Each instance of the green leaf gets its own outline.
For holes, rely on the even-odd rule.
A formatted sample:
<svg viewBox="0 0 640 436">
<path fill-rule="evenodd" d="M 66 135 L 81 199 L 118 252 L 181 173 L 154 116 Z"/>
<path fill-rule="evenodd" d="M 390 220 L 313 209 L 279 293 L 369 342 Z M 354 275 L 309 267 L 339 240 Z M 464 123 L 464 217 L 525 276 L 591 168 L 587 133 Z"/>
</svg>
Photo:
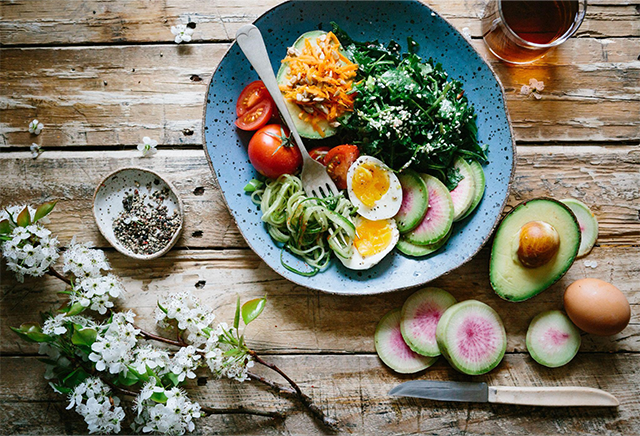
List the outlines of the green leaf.
<svg viewBox="0 0 640 436">
<path fill-rule="evenodd" d="M 164 392 L 155 392 L 151 395 L 150 399 L 155 402 L 164 404 L 165 403 L 166 403 L 168 399 Z"/>
<path fill-rule="evenodd" d="M 73 392 L 73 389 L 60 385 L 56 385 L 50 382 L 49 384 L 55 392 L 59 393 L 60 394 L 67 395 Z"/>
<path fill-rule="evenodd" d="M 172 372 L 170 372 L 165 375 L 165 378 L 169 380 L 173 385 L 177 387 L 180 383 L 180 382 L 177 375 Z"/>
<path fill-rule="evenodd" d="M 129 371 L 129 373 L 133 374 L 136 378 L 145 382 L 145 383 L 149 381 L 150 377 L 145 373 L 141 374 L 131 366 L 127 364 L 127 367 Z"/>
<path fill-rule="evenodd" d="M 259 189 L 265 184 L 259 180 L 255 179 L 253 179 L 244 187 L 244 191 L 249 193 L 254 192 Z"/>
<path fill-rule="evenodd" d="M 12 229 L 12 227 L 11 223 L 9 219 L 5 219 L 1 221 L 0 222 L 0 234 L 7 234 L 11 233 Z"/>
<path fill-rule="evenodd" d="M 29 213 L 28 206 L 24 206 L 26 207 L 22 210 L 18 216 L 16 221 L 18 226 L 22 227 L 26 227 L 31 224 L 31 218 Z"/>
<path fill-rule="evenodd" d="M 77 315 L 84 311 L 86 308 L 83 306 L 78 302 L 77 302 L 72 305 L 73 306 L 68 307 L 67 314 L 66 316 L 72 316 Z"/>
<path fill-rule="evenodd" d="M 46 202 L 39 206 L 35 213 L 34 220 L 34 222 L 36 222 L 50 213 L 56 205 L 57 201 L 53 201 L 49 202 Z"/>
<path fill-rule="evenodd" d="M 118 380 L 117 378 L 117 383 L 118 383 L 124 386 L 131 386 L 135 384 L 139 381 L 139 379 L 136 374 L 130 371 L 127 371 L 127 373 L 125 377 L 124 372 L 119 373 Z"/>
<path fill-rule="evenodd" d="M 77 368 L 64 378 L 62 382 L 64 385 L 70 388 L 73 388 L 81 383 L 90 376 L 87 372 L 80 368 Z"/>
<path fill-rule="evenodd" d="M 243 304 L 241 310 L 243 322 L 247 325 L 254 320 L 261 314 L 264 309 L 266 303 L 266 299 L 267 298 L 263 297 L 250 300 Z"/>
<path fill-rule="evenodd" d="M 236 310 L 234 318 L 234 328 L 237 329 L 239 328 L 240 314 L 241 309 L 240 300 L 240 296 L 238 295 L 237 299 L 237 303 Z"/>
<path fill-rule="evenodd" d="M 206 337 L 210 337 L 213 330 L 211 327 L 206 327 L 202 329 L 202 331 L 205 335 Z"/>
<path fill-rule="evenodd" d="M 51 336 L 47 335 L 43 333 L 39 324 L 35 323 L 26 323 L 17 328 L 11 327 L 11 329 L 21 337 L 21 338 L 30 342 L 51 342 L 55 339 Z"/>
<path fill-rule="evenodd" d="M 74 325 L 74 331 L 71 340 L 74 345 L 78 345 L 91 346 L 95 341 L 97 337 L 97 331 L 92 328 L 80 328 L 76 325 Z"/>
</svg>

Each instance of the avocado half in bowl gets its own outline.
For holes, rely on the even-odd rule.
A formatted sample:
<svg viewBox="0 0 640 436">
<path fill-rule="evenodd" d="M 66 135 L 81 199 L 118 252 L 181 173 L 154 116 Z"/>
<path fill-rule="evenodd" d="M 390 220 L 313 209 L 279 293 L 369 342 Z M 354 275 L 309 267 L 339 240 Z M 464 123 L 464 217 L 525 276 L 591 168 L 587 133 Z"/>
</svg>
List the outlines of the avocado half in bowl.
<svg viewBox="0 0 640 436">
<path fill-rule="evenodd" d="M 574 262 L 579 250 L 581 239 L 580 228 L 576 217 L 568 207 L 559 201 L 549 198 L 540 198 L 520 203 L 503 219 L 496 232 L 492 248 L 490 264 L 490 281 L 495 292 L 503 299 L 516 302 L 523 301 L 532 297 L 547 289 L 561 278 Z"/>
</svg>

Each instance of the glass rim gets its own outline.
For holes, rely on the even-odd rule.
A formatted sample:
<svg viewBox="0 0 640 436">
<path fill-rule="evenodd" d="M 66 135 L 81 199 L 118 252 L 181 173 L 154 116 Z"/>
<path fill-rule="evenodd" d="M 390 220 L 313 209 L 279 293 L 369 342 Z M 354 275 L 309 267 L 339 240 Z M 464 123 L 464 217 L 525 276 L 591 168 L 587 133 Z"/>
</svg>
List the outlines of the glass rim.
<svg viewBox="0 0 640 436">
<path fill-rule="evenodd" d="M 498 4 L 498 11 L 502 23 L 509 32 L 509 35 L 513 37 L 519 44 L 530 48 L 541 49 L 553 48 L 563 43 L 576 33 L 586 16 L 587 6 L 587 0 L 577 0 L 579 4 L 583 4 L 583 10 L 579 11 L 571 26 L 565 33 L 555 40 L 549 43 L 545 44 L 536 43 L 528 41 L 519 36 L 508 24 L 504 17 L 502 9 L 502 1 L 515 1 L 513 0 L 497 0 Z M 554 0 L 546 0 L 550 2 Z"/>
</svg>

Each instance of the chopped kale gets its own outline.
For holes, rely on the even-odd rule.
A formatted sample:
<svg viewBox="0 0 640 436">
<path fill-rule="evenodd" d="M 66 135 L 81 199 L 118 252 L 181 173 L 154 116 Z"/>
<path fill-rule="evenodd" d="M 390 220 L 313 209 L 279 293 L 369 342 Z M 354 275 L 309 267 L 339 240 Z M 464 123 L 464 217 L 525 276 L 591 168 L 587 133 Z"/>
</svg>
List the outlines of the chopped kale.
<svg viewBox="0 0 640 436">
<path fill-rule="evenodd" d="M 362 153 L 378 157 L 394 170 L 401 171 L 409 166 L 421 172 L 428 172 L 440 178 L 450 190 L 455 188 L 462 176 L 452 166 L 456 154 L 483 163 L 487 163 L 487 148 L 478 143 L 477 136 L 476 116 L 473 106 L 469 104 L 459 81 L 450 79 L 440 63 L 435 63 L 432 58 L 425 62 L 415 53 L 419 45 L 412 39 L 408 39 L 408 53 L 402 53 L 400 45 L 393 40 L 386 45 L 377 41 L 365 42 L 356 42 L 333 22 L 333 31 L 352 60 L 359 65 L 354 91 L 356 95 L 353 113 L 340 120 L 347 134 L 360 149 Z"/>
</svg>

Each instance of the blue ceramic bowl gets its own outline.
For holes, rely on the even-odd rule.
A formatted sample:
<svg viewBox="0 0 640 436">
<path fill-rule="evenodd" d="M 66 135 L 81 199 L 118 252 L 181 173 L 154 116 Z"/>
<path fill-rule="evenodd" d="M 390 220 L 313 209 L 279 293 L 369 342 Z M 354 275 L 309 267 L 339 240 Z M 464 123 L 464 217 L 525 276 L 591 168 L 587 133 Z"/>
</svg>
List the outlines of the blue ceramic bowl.
<svg viewBox="0 0 640 436">
<path fill-rule="evenodd" d="M 281 264 L 281 250 L 272 240 L 260 218 L 261 213 L 242 189 L 257 174 L 249 162 L 246 149 L 251 135 L 235 128 L 235 101 L 245 85 L 259 78 L 235 42 L 221 61 L 209 84 L 203 125 L 206 154 L 231 213 L 248 244 L 270 267 L 285 278 L 303 286 L 336 294 L 357 295 L 380 293 L 421 285 L 453 270 L 471 259 L 486 242 L 497 224 L 507 198 L 514 165 L 514 143 L 502 87 L 490 68 L 459 32 L 429 8 L 416 1 L 292 1 L 276 6 L 253 23 L 261 30 L 275 71 L 289 46 L 303 33 L 315 29 L 331 30 L 330 22 L 335 21 L 356 40 L 379 40 L 385 43 L 393 39 L 406 47 L 407 37 L 413 37 L 419 44 L 419 55 L 441 62 L 449 75 L 463 83 L 466 95 L 476 108 L 479 142 L 489 144 L 490 163 L 484 167 L 486 178 L 486 192 L 478 208 L 470 217 L 455 225 L 452 236 L 444 248 L 431 257 L 420 259 L 406 257 L 395 250 L 376 266 L 367 271 L 353 271 L 345 268 L 335 258 L 327 269 L 313 277 L 303 277 L 287 270 Z M 283 261 L 300 269 L 306 268 L 303 262 L 286 252 Z"/>
</svg>

